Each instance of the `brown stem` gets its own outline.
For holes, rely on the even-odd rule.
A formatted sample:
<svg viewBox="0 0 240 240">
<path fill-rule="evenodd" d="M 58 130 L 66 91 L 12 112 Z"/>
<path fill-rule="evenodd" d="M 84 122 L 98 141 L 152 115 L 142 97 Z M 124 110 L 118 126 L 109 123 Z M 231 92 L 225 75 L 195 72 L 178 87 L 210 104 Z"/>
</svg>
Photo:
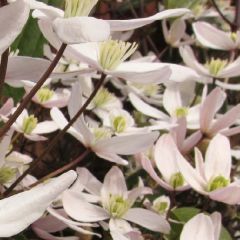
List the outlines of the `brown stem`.
<svg viewBox="0 0 240 240">
<path fill-rule="evenodd" d="M 45 181 L 62 173 L 68 170 L 69 170 L 75 166 L 85 158 L 91 151 L 90 149 L 86 149 L 80 156 L 71 162 L 56 170 L 47 175 L 40 179 L 29 187 L 31 188 Z"/>
<path fill-rule="evenodd" d="M 8 4 L 7 0 L 0 0 L 0 7 L 2 7 L 8 5 Z"/>
<path fill-rule="evenodd" d="M 67 46 L 66 44 L 62 44 L 54 59 L 51 63 L 49 67 L 36 84 L 31 90 L 24 98 L 19 106 L 13 114 L 0 130 L 0 139 L 3 137 L 22 112 L 27 105 L 31 100 L 37 92 L 45 82 L 48 78 L 56 66 L 63 54 L 63 53 Z"/>
<path fill-rule="evenodd" d="M 240 0 L 236 0 L 235 16 L 234 22 L 235 28 L 232 30 L 237 31 L 239 29 L 240 25 Z"/>
<path fill-rule="evenodd" d="M 212 0 L 212 5 L 213 5 L 215 9 L 224 21 L 229 25 L 232 30 L 235 28 L 235 24 L 232 22 L 227 18 L 226 18 L 218 6 L 215 0 Z"/>
<path fill-rule="evenodd" d="M 106 75 L 104 74 L 102 74 L 101 78 L 98 82 L 95 88 L 87 100 L 83 105 L 81 108 L 69 122 L 64 128 L 64 129 L 57 134 L 51 141 L 48 146 L 40 155 L 21 176 L 5 191 L 4 195 L 5 197 L 8 196 L 17 185 L 17 184 L 21 182 L 23 178 L 33 170 L 42 159 L 53 147 L 58 141 L 67 131 L 72 125 L 80 116 L 86 109 L 101 87 L 104 82 Z"/>
<path fill-rule="evenodd" d="M 2 91 L 4 84 L 7 70 L 8 60 L 9 53 L 9 49 L 7 48 L 3 53 L 1 57 L 0 72 L 0 97 L 2 97 Z"/>
</svg>

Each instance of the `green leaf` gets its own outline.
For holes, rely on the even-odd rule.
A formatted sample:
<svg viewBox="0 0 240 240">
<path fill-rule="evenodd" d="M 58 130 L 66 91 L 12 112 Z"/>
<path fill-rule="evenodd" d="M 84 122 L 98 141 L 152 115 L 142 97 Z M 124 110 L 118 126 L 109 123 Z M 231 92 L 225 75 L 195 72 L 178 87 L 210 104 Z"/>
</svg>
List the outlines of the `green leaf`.
<svg viewBox="0 0 240 240">
<path fill-rule="evenodd" d="M 173 217 L 177 220 L 178 220 L 182 222 L 186 222 L 188 221 L 200 212 L 200 209 L 195 208 L 191 207 L 184 207 L 180 208 L 177 208 L 173 210 L 172 209 L 172 214 L 176 217 Z"/>
<path fill-rule="evenodd" d="M 5 83 L 3 90 L 3 95 L 9 98 L 13 98 L 15 104 L 21 100 L 25 92 L 26 91 L 22 88 L 14 88 L 6 84 Z"/>
<path fill-rule="evenodd" d="M 232 240 L 232 238 L 229 233 L 225 227 L 222 227 L 221 231 L 220 238 L 219 240 Z"/>
</svg>

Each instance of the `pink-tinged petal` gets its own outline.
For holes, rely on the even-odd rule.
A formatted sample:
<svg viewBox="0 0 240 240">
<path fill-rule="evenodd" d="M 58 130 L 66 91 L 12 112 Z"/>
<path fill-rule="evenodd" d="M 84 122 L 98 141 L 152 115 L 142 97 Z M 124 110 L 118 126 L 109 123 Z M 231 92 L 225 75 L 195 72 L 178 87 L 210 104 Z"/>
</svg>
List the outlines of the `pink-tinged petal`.
<svg viewBox="0 0 240 240">
<path fill-rule="evenodd" d="M 82 87 L 79 80 L 72 86 L 72 90 L 68 106 L 68 111 L 71 118 L 73 118 L 81 108 L 82 106 Z M 86 144 L 90 145 L 90 144 L 94 139 L 94 137 L 92 133 L 85 122 L 83 116 L 80 116 L 76 122 L 73 125 L 74 128 L 83 135 L 85 140 Z"/>
<path fill-rule="evenodd" d="M 193 69 L 202 75 L 207 76 L 209 76 L 209 72 L 208 71 L 204 66 L 199 63 L 194 54 L 192 50 L 189 46 L 181 46 L 179 49 L 181 57 L 182 57 L 185 64 Z"/>
<path fill-rule="evenodd" d="M 57 130 L 58 128 L 57 124 L 53 121 L 44 121 L 39 123 L 38 123 L 34 130 L 33 129 L 32 134 L 45 134 L 53 132 Z"/>
<path fill-rule="evenodd" d="M 207 181 L 209 181 L 218 176 L 222 176 L 228 179 L 230 178 L 231 166 L 232 165 L 231 160 L 231 150 L 230 143 L 228 138 L 220 134 L 218 134 L 211 140 L 207 150 L 206 152 L 205 161 L 205 174 Z"/>
<path fill-rule="evenodd" d="M 115 166 L 111 168 L 105 176 L 103 184 L 101 191 L 101 197 L 107 201 L 108 204 L 109 198 L 112 195 L 125 196 L 127 193 L 127 188 L 124 176 L 122 172 L 118 167 Z"/>
<path fill-rule="evenodd" d="M 140 112 L 146 115 L 154 118 L 168 120 L 169 118 L 169 116 L 164 113 L 156 108 L 155 108 L 150 105 L 146 103 L 142 100 L 136 95 L 133 93 L 129 93 L 129 99 L 135 108 Z"/>
<path fill-rule="evenodd" d="M 147 194 L 153 194 L 153 192 L 151 188 L 147 187 L 137 187 L 128 192 L 128 200 L 131 204 L 135 204 L 134 203 L 138 197 L 140 197 Z"/>
<path fill-rule="evenodd" d="M 110 23 L 111 31 L 124 31 L 136 29 L 149 24 L 155 21 L 167 18 L 173 17 L 177 17 L 182 15 L 191 13 L 191 11 L 187 9 L 183 8 L 178 8 L 180 9 L 171 9 L 160 12 L 152 16 L 144 18 L 133 19 L 129 20 L 108 20 L 109 25 Z"/>
<path fill-rule="evenodd" d="M 170 130 L 170 132 L 177 146 L 180 151 L 182 151 L 182 146 L 184 142 L 186 136 L 187 130 L 187 125 L 186 118 L 181 118 L 177 120 L 177 123 L 178 125 Z"/>
<path fill-rule="evenodd" d="M 179 88 L 175 85 L 169 85 L 165 90 L 163 96 L 163 106 L 168 113 L 172 116 L 175 116 L 176 110 L 181 107 L 183 107 L 183 105 Z"/>
<path fill-rule="evenodd" d="M 62 200 L 64 209 L 66 211 L 69 216 L 78 221 L 85 222 L 95 222 L 105 220 L 109 218 L 109 215 L 104 209 L 97 206 L 89 203 L 85 201 L 82 197 L 80 193 L 74 192 L 69 190 L 69 191 L 64 192 Z"/>
<path fill-rule="evenodd" d="M 235 127 L 227 129 L 220 131 L 220 134 L 225 135 L 223 136 L 229 137 L 233 135 L 235 135 L 239 133 L 240 133 L 240 126 L 236 126 L 238 127 Z"/>
<path fill-rule="evenodd" d="M 193 29 L 195 33 L 197 40 L 204 46 L 210 48 L 222 50 L 230 50 L 235 48 L 235 44 L 228 34 L 214 27 L 210 24 L 205 22 L 195 22 L 197 23 L 193 23 Z"/>
<path fill-rule="evenodd" d="M 207 194 L 204 190 L 207 184 L 206 182 L 198 172 L 198 171 L 191 166 L 190 163 L 188 163 L 186 159 L 179 155 L 179 157 L 177 157 L 177 161 L 178 167 L 184 178 L 187 183 L 193 188 L 200 193 L 205 195 Z"/>
<path fill-rule="evenodd" d="M 224 78 L 233 77 L 239 76 L 240 74 L 239 66 L 240 62 L 240 58 L 239 56 L 236 60 L 231 63 L 228 64 L 218 75 L 218 77 Z"/>
<path fill-rule="evenodd" d="M 183 143 L 182 147 L 180 148 L 182 153 L 188 153 L 193 147 L 197 145 L 202 138 L 203 135 L 201 131 L 200 130 L 193 133 L 193 134 L 186 138 L 184 142 Z"/>
<path fill-rule="evenodd" d="M 67 44 L 71 44 L 91 42 L 98 42 L 103 41 L 108 39 L 110 35 L 110 28 L 109 24 L 105 21 L 100 19 L 98 19 L 91 17 L 73 17 L 71 18 L 59 18 L 55 19 L 53 23 L 53 27 L 56 33 L 62 42 L 66 43 Z"/>
<path fill-rule="evenodd" d="M 45 141 L 49 139 L 47 138 L 46 137 L 35 134 L 24 134 L 24 138 L 25 137 L 30 140 L 33 141 Z"/>
<path fill-rule="evenodd" d="M 97 149 L 95 150 L 93 146 L 92 148 L 93 152 L 95 152 L 98 157 L 99 155 L 99 157 L 109 161 L 112 162 L 113 162 L 120 165 L 128 165 L 128 161 L 125 159 L 124 159 L 116 154 L 115 153 L 105 152 L 101 152 L 101 150 Z"/>
<path fill-rule="evenodd" d="M 151 132 L 153 133 L 141 133 L 132 135 L 120 136 L 116 136 L 109 139 L 103 140 L 98 142 L 94 148 L 100 149 L 99 150 L 99 152 L 107 152 L 125 155 L 130 155 L 135 154 L 141 152 L 145 150 L 149 147 L 153 145 L 159 134 L 159 133 L 155 132 Z"/>
<path fill-rule="evenodd" d="M 11 196 L 0 201 L 0 237 L 9 237 L 15 235 L 26 228 L 32 223 L 42 216 L 42 215 L 46 209 L 51 203 L 54 200 L 65 190 L 73 183 L 77 176 L 74 171 L 70 171 L 44 185 L 38 186 L 28 191 Z"/>
<path fill-rule="evenodd" d="M 11 113 L 11 111 L 14 106 L 14 102 L 12 98 L 9 98 L 0 109 L 0 115 L 7 116 Z"/>
<path fill-rule="evenodd" d="M 226 95 L 221 89 L 217 87 L 207 96 L 203 103 L 201 107 L 200 114 L 200 125 L 202 132 L 208 132 L 208 130 L 209 130 L 215 115 L 222 105 L 226 97 Z"/>
<path fill-rule="evenodd" d="M 77 168 L 78 179 L 77 179 L 76 183 L 72 186 L 71 190 L 75 190 L 80 192 L 84 187 L 88 192 L 97 196 L 100 196 L 100 190 L 102 187 L 102 183 L 94 176 L 85 168 Z M 77 183 L 77 187 L 76 185 Z"/>
<path fill-rule="evenodd" d="M 168 234 L 170 231 L 170 225 L 164 217 L 158 214 L 148 210 L 140 208 L 132 208 L 128 210 L 128 211 L 122 218 L 126 220 L 130 221 L 139 225 L 152 231 L 160 232 L 166 234 Z"/>
<path fill-rule="evenodd" d="M 222 82 L 223 81 L 216 80 L 216 85 L 224 89 L 236 91 L 239 91 L 240 89 L 240 84 L 238 84 L 234 83 L 234 84 Z"/>
<path fill-rule="evenodd" d="M 230 126 L 235 123 L 238 118 L 239 118 L 240 114 L 240 104 L 238 104 L 238 105 L 229 110 L 229 111 L 222 116 L 220 117 L 213 123 L 209 132 L 210 135 L 214 135 L 215 134 L 221 130 L 226 128 Z"/>
<path fill-rule="evenodd" d="M 222 224 L 221 222 L 222 218 L 221 214 L 219 212 L 215 212 L 211 214 L 210 217 L 212 221 L 214 229 L 214 233 L 215 239 L 213 240 L 219 240 L 221 232 Z"/>
<path fill-rule="evenodd" d="M 0 30 L 1 28 L 0 35 L 0 55 L 11 45 L 16 38 L 21 32 L 24 26 L 27 21 L 29 15 L 30 9 L 27 3 L 23 0 L 19 0 L 15 2 L 0 8 Z"/>
<path fill-rule="evenodd" d="M 175 143 L 170 134 L 163 134 L 158 140 L 155 146 L 154 153 L 154 160 L 156 164 L 157 167 L 161 173 L 165 181 L 169 183 L 172 176 L 177 173 L 179 172 L 178 166 L 176 161 L 177 155 L 176 157 L 177 152 L 177 148 Z"/>
<path fill-rule="evenodd" d="M 156 173 L 154 169 L 150 160 L 151 159 L 149 159 L 142 154 L 138 155 L 140 156 L 141 164 L 144 170 L 147 171 L 148 174 L 161 186 L 169 191 L 173 191 L 174 190 L 173 187 L 161 179 Z"/>
<path fill-rule="evenodd" d="M 206 180 L 205 172 L 204 163 L 203 157 L 201 152 L 197 149 L 199 148 L 195 148 L 194 150 L 195 156 L 195 164 L 196 170 L 202 178 Z"/>
<path fill-rule="evenodd" d="M 182 232 L 180 236 L 180 240 L 204 240 L 202 239 L 211 240 L 215 240 L 214 233 L 214 229 L 213 224 L 210 217 L 202 213 L 200 213 L 187 222 L 184 226 Z"/>
<path fill-rule="evenodd" d="M 106 73 L 119 78 L 123 78 L 125 80 L 134 82 L 139 83 L 146 83 L 146 79 L 147 79 L 147 83 L 163 83 L 169 80 L 170 77 L 172 72 L 168 66 L 164 66 L 160 63 L 143 62 L 127 61 L 128 62 L 124 62 L 118 66 L 116 70 L 110 71 L 105 71 Z"/>
<path fill-rule="evenodd" d="M 27 80 L 35 82 L 37 82 L 42 75 L 48 68 L 50 64 L 50 61 L 44 59 L 27 57 L 17 56 L 14 57 L 10 57 L 6 76 L 6 83 L 14 87 L 22 87 L 23 85 L 24 84 L 20 81 L 23 80 Z"/>
<path fill-rule="evenodd" d="M 240 204 L 240 183 L 238 182 L 234 182 L 226 187 L 210 192 L 209 195 L 210 198 L 216 201 L 222 202 L 231 205 Z"/>
<path fill-rule="evenodd" d="M 37 8 L 37 9 L 33 11 L 32 16 L 35 18 L 43 19 L 41 18 L 53 20 L 56 18 L 63 18 L 64 16 L 64 11 L 58 8 L 51 6 L 48 5 L 43 3 L 39 3 L 39 1 L 28 0 L 27 0 L 28 2 L 30 1 L 30 7 Z M 37 6 L 36 4 L 37 1 Z"/>
<path fill-rule="evenodd" d="M 172 24 L 169 31 L 169 35 L 172 43 L 175 43 L 181 40 L 181 39 L 184 35 L 186 30 L 186 26 L 185 21 L 181 18 L 179 18 L 175 20 Z"/>
</svg>

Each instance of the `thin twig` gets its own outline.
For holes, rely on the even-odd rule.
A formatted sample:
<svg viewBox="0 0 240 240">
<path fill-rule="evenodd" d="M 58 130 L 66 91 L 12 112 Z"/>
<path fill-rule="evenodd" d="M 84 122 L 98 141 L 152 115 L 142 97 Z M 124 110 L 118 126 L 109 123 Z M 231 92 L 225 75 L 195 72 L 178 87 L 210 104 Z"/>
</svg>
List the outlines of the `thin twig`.
<svg viewBox="0 0 240 240">
<path fill-rule="evenodd" d="M 232 30 L 237 31 L 240 27 L 240 0 L 236 0 L 235 16 L 234 22 L 235 28 L 235 29 Z"/>
<path fill-rule="evenodd" d="M 51 63 L 49 67 L 36 84 L 31 90 L 24 98 L 19 106 L 13 114 L 0 130 L 0 139 L 3 137 L 22 112 L 27 105 L 31 100 L 37 92 L 42 86 L 48 78 L 56 66 L 63 54 L 63 53 L 67 46 L 66 44 L 62 44 L 54 59 Z"/>
<path fill-rule="evenodd" d="M 212 1 L 212 5 L 213 5 L 215 9 L 224 21 L 229 25 L 231 29 L 234 29 L 235 28 L 235 24 L 232 22 L 227 18 L 226 18 L 220 9 L 215 1 L 216 0 L 210 0 Z"/>
<path fill-rule="evenodd" d="M 45 181 L 62 173 L 68 170 L 69 170 L 75 166 L 87 156 L 91 151 L 90 149 L 86 149 L 80 156 L 73 161 L 54 171 L 40 179 L 29 187 L 31 188 Z"/>
<path fill-rule="evenodd" d="M 86 109 L 92 100 L 96 95 L 98 91 L 101 87 L 104 82 L 106 75 L 104 74 L 102 74 L 101 78 L 98 82 L 95 88 L 87 100 L 83 105 L 81 108 L 69 122 L 64 128 L 64 129 L 57 134 L 51 141 L 48 146 L 40 155 L 21 176 L 4 192 L 4 197 L 8 196 L 17 185 L 17 184 L 21 182 L 25 176 L 31 172 L 43 158 L 55 145 L 58 141 L 67 131 L 73 124 L 81 115 Z"/>
<path fill-rule="evenodd" d="M 8 61 L 9 52 L 9 48 L 7 48 L 3 53 L 1 57 L 0 72 L 0 97 L 2 97 L 2 92 L 6 76 Z"/>
</svg>

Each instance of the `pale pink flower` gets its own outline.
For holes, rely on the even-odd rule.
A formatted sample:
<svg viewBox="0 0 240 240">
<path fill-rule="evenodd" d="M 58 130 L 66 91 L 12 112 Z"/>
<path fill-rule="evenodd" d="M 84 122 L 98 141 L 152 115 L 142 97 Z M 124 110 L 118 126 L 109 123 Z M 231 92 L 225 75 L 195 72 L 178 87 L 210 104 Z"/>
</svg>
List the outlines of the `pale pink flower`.
<svg viewBox="0 0 240 240">
<path fill-rule="evenodd" d="M 219 240 L 220 236 L 221 228 L 221 214 L 217 212 L 215 212 L 209 216 L 203 213 L 198 214 L 188 221 L 184 226 L 182 232 L 180 236 L 180 240 L 193 240 L 191 239 L 198 240 L 204 240 L 202 239 L 211 240 Z"/>
<path fill-rule="evenodd" d="M 225 136 L 218 134 L 211 140 L 206 152 L 204 161 L 201 153 L 196 147 L 195 152 L 195 167 L 194 169 L 186 159 L 184 159 L 175 149 L 175 153 L 178 154 L 177 161 L 178 167 L 181 173 L 190 186 L 198 192 L 209 197 L 210 198 L 217 201 L 223 202 L 227 204 L 240 204 L 240 184 L 239 179 L 231 183 L 230 175 L 231 169 L 231 151 L 230 144 L 229 140 Z"/>
<path fill-rule="evenodd" d="M 128 191 L 127 188 L 124 177 L 120 169 L 116 167 L 112 167 L 110 171 L 106 174 L 103 184 L 90 174 L 87 169 L 83 168 L 78 169 L 78 173 L 81 177 L 82 173 L 86 178 L 84 188 L 99 202 L 100 206 L 96 206 L 96 202 L 89 201 L 77 190 L 76 186 L 63 194 L 63 206 L 68 215 L 77 221 L 86 222 L 97 222 L 110 219 L 110 234 L 112 230 L 115 234 L 117 226 L 122 225 L 124 221 L 129 221 L 153 231 L 165 233 L 169 233 L 170 229 L 169 223 L 161 216 L 148 210 L 140 208 L 134 208 L 133 205 L 138 197 L 147 194 L 151 193 L 151 189 L 144 187 L 138 187 Z M 121 234 L 121 229 L 119 229 L 118 235 Z M 80 185 L 80 191 L 82 191 L 82 185 Z"/>
</svg>

